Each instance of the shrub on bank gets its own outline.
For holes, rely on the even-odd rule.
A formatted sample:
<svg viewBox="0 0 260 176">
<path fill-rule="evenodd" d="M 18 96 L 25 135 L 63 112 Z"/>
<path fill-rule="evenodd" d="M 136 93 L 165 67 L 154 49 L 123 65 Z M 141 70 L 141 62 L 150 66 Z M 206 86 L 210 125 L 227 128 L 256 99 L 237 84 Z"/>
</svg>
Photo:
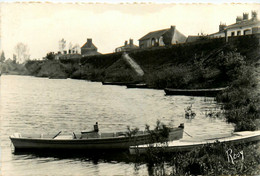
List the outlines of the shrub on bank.
<svg viewBox="0 0 260 176">
<path fill-rule="evenodd" d="M 182 88 L 187 87 L 192 79 L 191 71 L 189 67 L 185 66 L 172 66 L 159 71 L 156 71 L 148 75 L 145 79 L 149 86 L 162 89 L 167 87 Z"/>
<path fill-rule="evenodd" d="M 260 155 L 259 151 L 260 147 L 260 144 L 254 143 L 246 144 L 242 143 L 238 144 L 226 143 L 221 143 L 217 141 L 212 144 L 206 144 L 202 146 L 198 147 L 194 147 L 192 151 L 188 152 L 182 152 L 168 153 L 166 149 L 169 146 L 165 142 L 160 148 L 156 148 L 150 147 L 145 155 L 137 155 L 136 160 L 138 163 L 143 162 L 147 163 L 149 175 L 255 175 L 260 174 Z M 151 141 L 158 141 L 159 138 L 163 139 L 163 135 L 152 135 L 155 133 L 150 133 L 152 137 L 151 136 Z M 161 124 L 158 120 L 155 130 L 162 129 L 166 130 L 166 137 L 167 135 L 167 128 Z M 148 129 L 149 132 L 149 126 Z"/>
<path fill-rule="evenodd" d="M 235 130 L 236 131 L 255 130 L 259 129 L 259 125 L 256 120 L 260 118 L 260 110 L 259 106 L 260 100 L 259 93 L 257 87 L 257 81 L 255 73 L 256 67 L 252 66 L 241 65 L 238 72 L 232 76 L 237 77 L 230 83 L 230 87 L 224 92 L 217 97 L 217 100 L 224 103 L 223 107 L 225 110 L 225 115 L 228 122 L 236 123 Z"/>
<path fill-rule="evenodd" d="M 170 164 L 172 167 L 172 171 L 171 175 L 246 175 L 255 175 L 260 173 L 259 169 L 260 159 L 260 153 L 256 152 L 259 146 L 255 145 L 247 145 L 243 144 L 237 145 L 227 144 L 217 142 L 213 144 L 208 144 L 202 147 L 194 148 L 191 152 L 185 153 L 177 153 L 170 157 Z"/>
</svg>

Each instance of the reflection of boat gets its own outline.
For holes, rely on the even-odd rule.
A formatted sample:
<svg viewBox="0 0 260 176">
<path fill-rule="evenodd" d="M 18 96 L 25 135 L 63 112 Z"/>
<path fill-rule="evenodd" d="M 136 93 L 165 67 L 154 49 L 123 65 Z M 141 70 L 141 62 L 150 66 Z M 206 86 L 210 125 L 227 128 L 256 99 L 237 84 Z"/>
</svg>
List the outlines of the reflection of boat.
<svg viewBox="0 0 260 176">
<path fill-rule="evenodd" d="M 128 83 L 127 88 L 148 88 L 147 84 L 142 83 L 144 84 L 141 83 L 139 84 L 129 84 Z"/>
<path fill-rule="evenodd" d="M 218 141 L 218 142 L 223 143 L 229 143 L 236 144 L 252 142 L 259 141 L 260 139 L 260 131 L 244 131 L 242 132 L 234 132 L 232 136 L 226 137 L 208 139 L 201 141 L 191 141 L 179 140 L 168 142 L 166 145 L 162 143 L 147 144 L 135 146 L 131 146 L 129 150 L 130 150 L 130 154 L 142 154 L 146 153 L 149 149 L 159 149 L 157 150 L 163 149 L 164 152 L 181 152 L 190 151 L 196 147 L 199 147 L 208 144 L 212 144 Z"/>
<path fill-rule="evenodd" d="M 123 149 L 127 150 L 131 145 L 137 145 L 149 143 L 151 140 L 151 134 L 147 131 L 139 131 L 134 135 L 130 133 L 126 132 L 108 133 L 100 133 L 92 131 L 93 132 L 83 132 L 78 136 L 73 133 L 73 135 L 60 135 L 60 132 L 56 135 L 54 137 L 41 135 L 36 136 L 28 135 L 21 135 L 20 133 L 16 133 L 10 137 L 11 140 L 16 150 L 23 149 L 91 149 L 95 150 L 102 149 L 106 150 L 117 149 Z M 173 128 L 169 128 L 169 134 L 168 138 L 164 138 L 165 141 L 172 140 L 177 140 L 183 137 L 183 129 L 184 127 L 182 123 L 179 127 Z M 160 130 L 156 133 L 156 134 L 160 134 Z"/>
<path fill-rule="evenodd" d="M 222 88 L 206 89 L 179 89 L 165 88 L 164 90 L 167 96 L 168 95 L 179 95 L 196 96 L 213 96 L 213 97 L 217 95 L 220 92 L 226 89 L 227 88 Z"/>
</svg>

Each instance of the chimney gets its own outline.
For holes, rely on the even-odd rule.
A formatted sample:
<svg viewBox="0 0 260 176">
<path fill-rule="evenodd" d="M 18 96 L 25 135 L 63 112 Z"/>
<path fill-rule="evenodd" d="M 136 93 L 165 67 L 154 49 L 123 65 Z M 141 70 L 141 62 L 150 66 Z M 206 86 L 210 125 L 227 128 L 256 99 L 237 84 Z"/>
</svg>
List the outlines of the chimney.
<svg viewBox="0 0 260 176">
<path fill-rule="evenodd" d="M 240 23 L 242 21 L 242 17 L 241 16 L 237 16 L 236 21 L 236 23 Z"/>
<path fill-rule="evenodd" d="M 175 29 L 175 25 L 171 25 L 171 29 Z"/>
<path fill-rule="evenodd" d="M 130 45 L 131 46 L 133 46 L 133 39 L 129 39 Z"/>
<path fill-rule="evenodd" d="M 125 46 L 127 46 L 128 42 L 129 41 L 125 41 Z"/>
<path fill-rule="evenodd" d="M 224 30 L 226 26 L 226 24 L 222 23 L 220 23 L 219 28 L 219 32 L 221 31 L 225 31 Z"/>
<path fill-rule="evenodd" d="M 257 12 L 256 11 L 252 11 L 251 14 L 252 19 L 253 21 L 257 20 Z"/>
<path fill-rule="evenodd" d="M 92 44 L 92 38 L 88 38 L 87 41 L 87 43 Z"/>
<path fill-rule="evenodd" d="M 243 13 L 243 20 L 248 20 L 248 13 Z"/>
</svg>

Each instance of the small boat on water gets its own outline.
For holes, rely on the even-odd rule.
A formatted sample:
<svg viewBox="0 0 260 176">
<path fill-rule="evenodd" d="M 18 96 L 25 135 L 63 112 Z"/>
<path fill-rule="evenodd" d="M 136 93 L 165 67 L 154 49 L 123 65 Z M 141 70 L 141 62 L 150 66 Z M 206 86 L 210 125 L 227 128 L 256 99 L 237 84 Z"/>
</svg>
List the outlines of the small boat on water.
<svg viewBox="0 0 260 176">
<path fill-rule="evenodd" d="M 200 141 L 197 141 L 179 140 L 168 142 L 168 144 L 162 143 L 147 144 L 141 145 L 130 146 L 129 151 L 130 149 L 130 154 L 134 155 L 137 154 L 144 154 L 151 148 L 160 150 L 161 148 L 165 152 L 185 152 L 190 151 L 195 148 L 198 147 L 208 144 L 212 144 L 216 142 L 217 141 L 221 143 L 229 143 L 236 144 L 253 142 L 260 141 L 260 131 L 244 131 L 240 132 L 234 132 L 231 136 L 218 138 L 213 138 Z"/>
<path fill-rule="evenodd" d="M 205 89 L 179 89 L 165 88 L 164 90 L 167 96 L 168 95 L 179 95 L 196 96 L 203 96 L 214 97 L 220 92 L 226 89 L 227 88 L 221 88 Z"/>
<path fill-rule="evenodd" d="M 141 84 L 130 84 L 126 85 L 128 89 L 129 88 L 148 88 L 147 84 L 143 83 L 139 83 Z"/>
<path fill-rule="evenodd" d="M 134 145 L 138 145 L 145 144 L 151 142 L 151 133 L 147 131 L 138 131 L 132 135 L 128 132 L 106 133 L 100 133 L 94 130 L 89 132 L 84 131 L 77 135 L 74 133 L 71 135 L 60 135 L 60 132 L 54 136 L 46 135 L 25 135 L 18 133 L 13 134 L 10 138 L 14 146 L 15 150 L 42 149 L 56 149 L 60 150 L 69 149 L 98 150 L 111 150 L 115 149 L 128 150 L 130 146 Z M 168 138 L 165 138 L 165 141 L 169 141 L 181 139 L 183 136 L 184 124 L 181 123 L 179 127 L 172 128 L 168 128 L 169 133 Z M 160 133 L 160 130 L 155 133 Z"/>
<path fill-rule="evenodd" d="M 102 82 L 102 85 L 115 85 L 122 86 L 126 86 L 130 84 L 137 84 L 134 82 Z"/>
</svg>

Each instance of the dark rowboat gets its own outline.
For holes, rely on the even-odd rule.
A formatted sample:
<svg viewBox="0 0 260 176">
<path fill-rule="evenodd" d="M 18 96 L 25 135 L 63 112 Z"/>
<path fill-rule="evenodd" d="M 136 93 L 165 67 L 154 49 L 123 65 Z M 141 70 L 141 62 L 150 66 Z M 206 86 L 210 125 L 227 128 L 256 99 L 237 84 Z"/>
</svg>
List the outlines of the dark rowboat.
<svg viewBox="0 0 260 176">
<path fill-rule="evenodd" d="M 129 134 L 125 132 L 109 133 L 99 133 L 94 131 L 92 132 L 83 132 L 77 136 L 73 133 L 73 135 L 61 135 L 59 133 L 53 137 L 49 136 L 40 135 L 36 136 L 21 135 L 20 133 L 16 133 L 10 137 L 11 140 L 15 149 L 15 150 L 36 149 L 56 149 L 61 150 L 68 149 L 101 150 L 99 149 L 105 150 L 120 149 L 124 150 L 128 150 L 130 146 L 135 145 L 139 145 L 149 143 L 151 139 L 151 133 L 144 131 L 139 131 L 134 135 L 126 135 Z M 179 127 L 173 128 L 169 128 L 169 136 L 165 141 L 177 140 L 183 137 L 183 130 L 184 126 L 182 123 Z"/>
<path fill-rule="evenodd" d="M 102 85 L 112 85 L 125 86 L 131 84 L 136 84 L 133 82 L 102 82 Z"/>
<path fill-rule="evenodd" d="M 143 84 L 139 83 L 141 84 L 129 84 L 128 83 L 127 88 L 148 88 L 147 84 Z"/>
<path fill-rule="evenodd" d="M 214 97 L 220 92 L 226 89 L 227 88 L 222 88 L 206 89 L 179 89 L 165 88 L 164 90 L 167 96 L 168 95 L 179 95 L 196 96 L 203 96 Z"/>
<path fill-rule="evenodd" d="M 260 141 L 260 131 L 243 131 L 241 132 L 236 132 L 231 135 L 232 136 L 218 138 L 214 138 L 202 140 L 197 141 L 179 140 L 168 142 L 168 144 L 166 145 L 162 143 L 147 144 L 135 146 L 130 146 L 130 154 L 145 154 L 149 149 L 153 148 L 158 150 L 163 149 L 164 152 L 185 152 L 193 150 L 194 148 L 204 146 L 202 145 L 212 144 L 218 141 L 218 142 L 223 143 L 228 143 L 237 144 L 253 142 Z"/>
</svg>

